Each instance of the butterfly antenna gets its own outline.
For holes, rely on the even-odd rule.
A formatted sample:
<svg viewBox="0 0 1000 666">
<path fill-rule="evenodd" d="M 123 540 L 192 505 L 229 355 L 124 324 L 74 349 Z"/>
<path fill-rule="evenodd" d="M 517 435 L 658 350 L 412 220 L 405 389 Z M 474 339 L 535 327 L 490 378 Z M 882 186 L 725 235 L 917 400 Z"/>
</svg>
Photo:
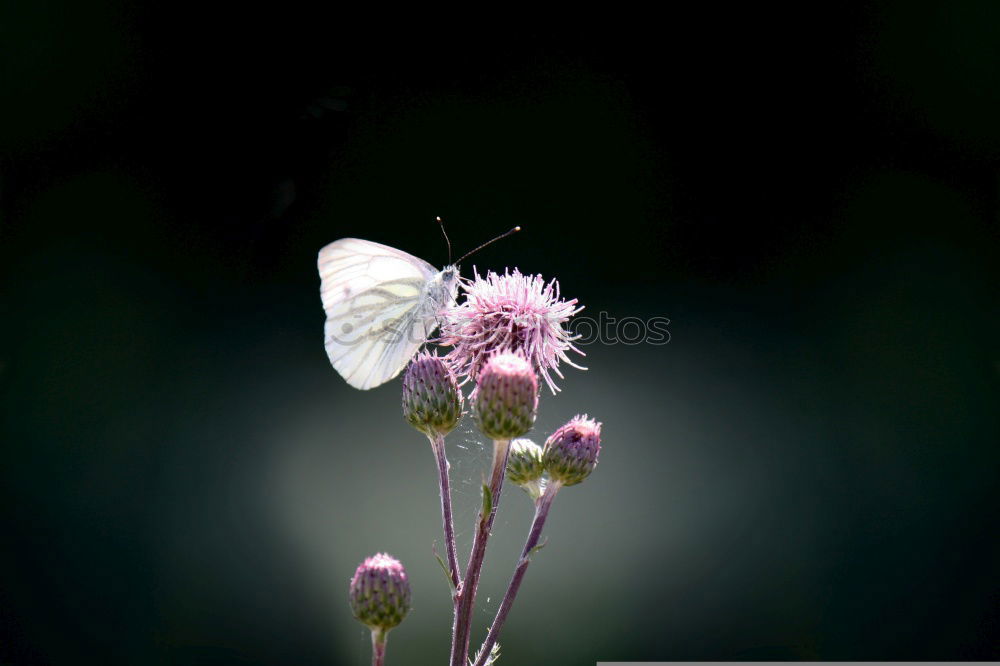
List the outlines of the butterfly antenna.
<svg viewBox="0 0 1000 666">
<path fill-rule="evenodd" d="M 443 222 L 440 216 L 437 216 L 436 219 L 439 224 L 441 230 L 446 242 L 448 249 L 448 264 L 451 265 L 452 250 L 451 246 L 450 241 L 445 230 Z"/>
<path fill-rule="evenodd" d="M 458 259 L 454 264 L 457 265 L 466 258 L 497 241 L 507 237 L 521 230 L 521 226 L 516 226 L 504 233 L 486 242 L 467 253 Z"/>
</svg>

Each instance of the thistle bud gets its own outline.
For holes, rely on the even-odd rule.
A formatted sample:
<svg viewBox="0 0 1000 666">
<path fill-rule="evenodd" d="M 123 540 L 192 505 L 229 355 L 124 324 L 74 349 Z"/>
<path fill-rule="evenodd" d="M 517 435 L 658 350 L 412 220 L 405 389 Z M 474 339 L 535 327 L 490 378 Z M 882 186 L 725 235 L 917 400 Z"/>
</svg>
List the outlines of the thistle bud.
<svg viewBox="0 0 1000 666">
<path fill-rule="evenodd" d="M 546 441 L 543 454 L 543 463 L 552 480 L 566 486 L 574 485 L 583 481 L 596 467 L 600 450 L 600 438 L 601 424 L 587 417 L 578 415 L 554 432 Z"/>
<path fill-rule="evenodd" d="M 462 413 L 462 396 L 454 374 L 444 360 L 425 352 L 416 357 L 410 364 L 403 378 L 403 387 L 402 402 L 404 417 L 413 427 L 430 436 L 447 434 L 456 427 Z"/>
<path fill-rule="evenodd" d="M 479 374 L 474 405 L 474 414 L 477 425 L 484 434 L 494 440 L 509 440 L 526 434 L 534 424 L 538 402 L 538 382 L 531 365 L 520 355 L 511 353 L 501 353 L 492 357 Z"/>
<path fill-rule="evenodd" d="M 398 560 L 384 553 L 379 553 L 364 560 L 358 567 L 351 581 L 349 599 L 354 616 L 361 622 L 374 630 L 387 631 L 400 623 L 409 610 L 411 593 L 406 571 Z"/>
<path fill-rule="evenodd" d="M 527 438 L 518 438 L 511 442 L 506 471 L 508 479 L 519 486 L 534 498 L 538 497 L 542 490 L 542 477 L 544 470 L 542 460 L 543 448 Z"/>
</svg>

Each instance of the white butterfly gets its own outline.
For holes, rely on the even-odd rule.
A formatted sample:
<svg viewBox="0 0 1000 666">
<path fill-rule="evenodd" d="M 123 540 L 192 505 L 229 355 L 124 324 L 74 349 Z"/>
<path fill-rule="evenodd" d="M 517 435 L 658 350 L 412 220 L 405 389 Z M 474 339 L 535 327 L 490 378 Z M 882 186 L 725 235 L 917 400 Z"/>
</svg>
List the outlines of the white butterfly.
<svg viewBox="0 0 1000 666">
<path fill-rule="evenodd" d="M 321 280 L 321 296 L 327 319 L 324 327 L 326 351 L 333 366 L 351 386 L 364 390 L 378 386 L 397 376 L 437 327 L 439 314 L 456 300 L 460 273 L 456 264 L 439 271 L 421 259 L 383 244 L 348 237 L 331 243 L 321 250 L 318 257 L 318 267 Z"/>
</svg>

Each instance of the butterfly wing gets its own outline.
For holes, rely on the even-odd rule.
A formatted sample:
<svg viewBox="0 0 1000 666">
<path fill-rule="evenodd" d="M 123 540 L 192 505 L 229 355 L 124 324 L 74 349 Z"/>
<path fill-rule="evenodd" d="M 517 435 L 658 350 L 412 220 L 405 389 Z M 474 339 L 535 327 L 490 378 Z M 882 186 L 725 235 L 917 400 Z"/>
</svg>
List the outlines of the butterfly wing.
<svg viewBox="0 0 1000 666">
<path fill-rule="evenodd" d="M 419 258 L 382 244 L 351 238 L 334 241 L 319 252 L 318 267 L 321 279 L 321 297 L 327 318 L 324 329 L 326 350 L 331 363 L 350 385 L 360 389 L 373 388 L 395 377 L 433 331 L 438 304 L 425 303 L 426 284 L 438 273 L 435 268 Z"/>
</svg>

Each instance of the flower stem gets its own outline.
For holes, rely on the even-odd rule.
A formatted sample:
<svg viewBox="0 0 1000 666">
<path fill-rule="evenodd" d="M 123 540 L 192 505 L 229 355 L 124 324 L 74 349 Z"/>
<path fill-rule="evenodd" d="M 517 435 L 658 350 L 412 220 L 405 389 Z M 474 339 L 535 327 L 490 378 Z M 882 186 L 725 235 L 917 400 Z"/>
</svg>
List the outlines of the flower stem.
<svg viewBox="0 0 1000 666">
<path fill-rule="evenodd" d="M 447 560 L 451 582 L 454 590 L 458 590 L 461 578 L 457 560 L 456 543 L 453 520 L 449 474 L 449 464 L 447 460 L 443 435 L 438 434 L 429 437 L 436 460 L 438 472 L 443 528 L 447 554 Z"/>
<path fill-rule="evenodd" d="M 372 631 L 372 666 L 384 666 L 384 662 L 386 645 L 387 631 L 375 627 Z"/>
<path fill-rule="evenodd" d="M 536 502 L 535 515 L 525 544 L 519 560 L 499 608 L 483 645 L 479 652 L 479 657 L 474 666 L 484 666 L 498 638 L 518 591 L 529 564 L 532 551 L 537 547 L 549 510 L 557 492 L 562 485 L 558 482 L 550 482 L 543 493 Z"/>
<path fill-rule="evenodd" d="M 485 556 L 485 552 L 491 529 L 496 515 L 502 489 L 509 450 L 510 440 L 494 440 L 493 463 L 489 487 L 491 509 L 487 516 L 481 511 L 479 517 L 470 558 L 466 570 L 466 577 L 464 583 L 457 593 L 451 655 L 451 666 L 467 666 L 472 613 L 479 579 Z"/>
</svg>

